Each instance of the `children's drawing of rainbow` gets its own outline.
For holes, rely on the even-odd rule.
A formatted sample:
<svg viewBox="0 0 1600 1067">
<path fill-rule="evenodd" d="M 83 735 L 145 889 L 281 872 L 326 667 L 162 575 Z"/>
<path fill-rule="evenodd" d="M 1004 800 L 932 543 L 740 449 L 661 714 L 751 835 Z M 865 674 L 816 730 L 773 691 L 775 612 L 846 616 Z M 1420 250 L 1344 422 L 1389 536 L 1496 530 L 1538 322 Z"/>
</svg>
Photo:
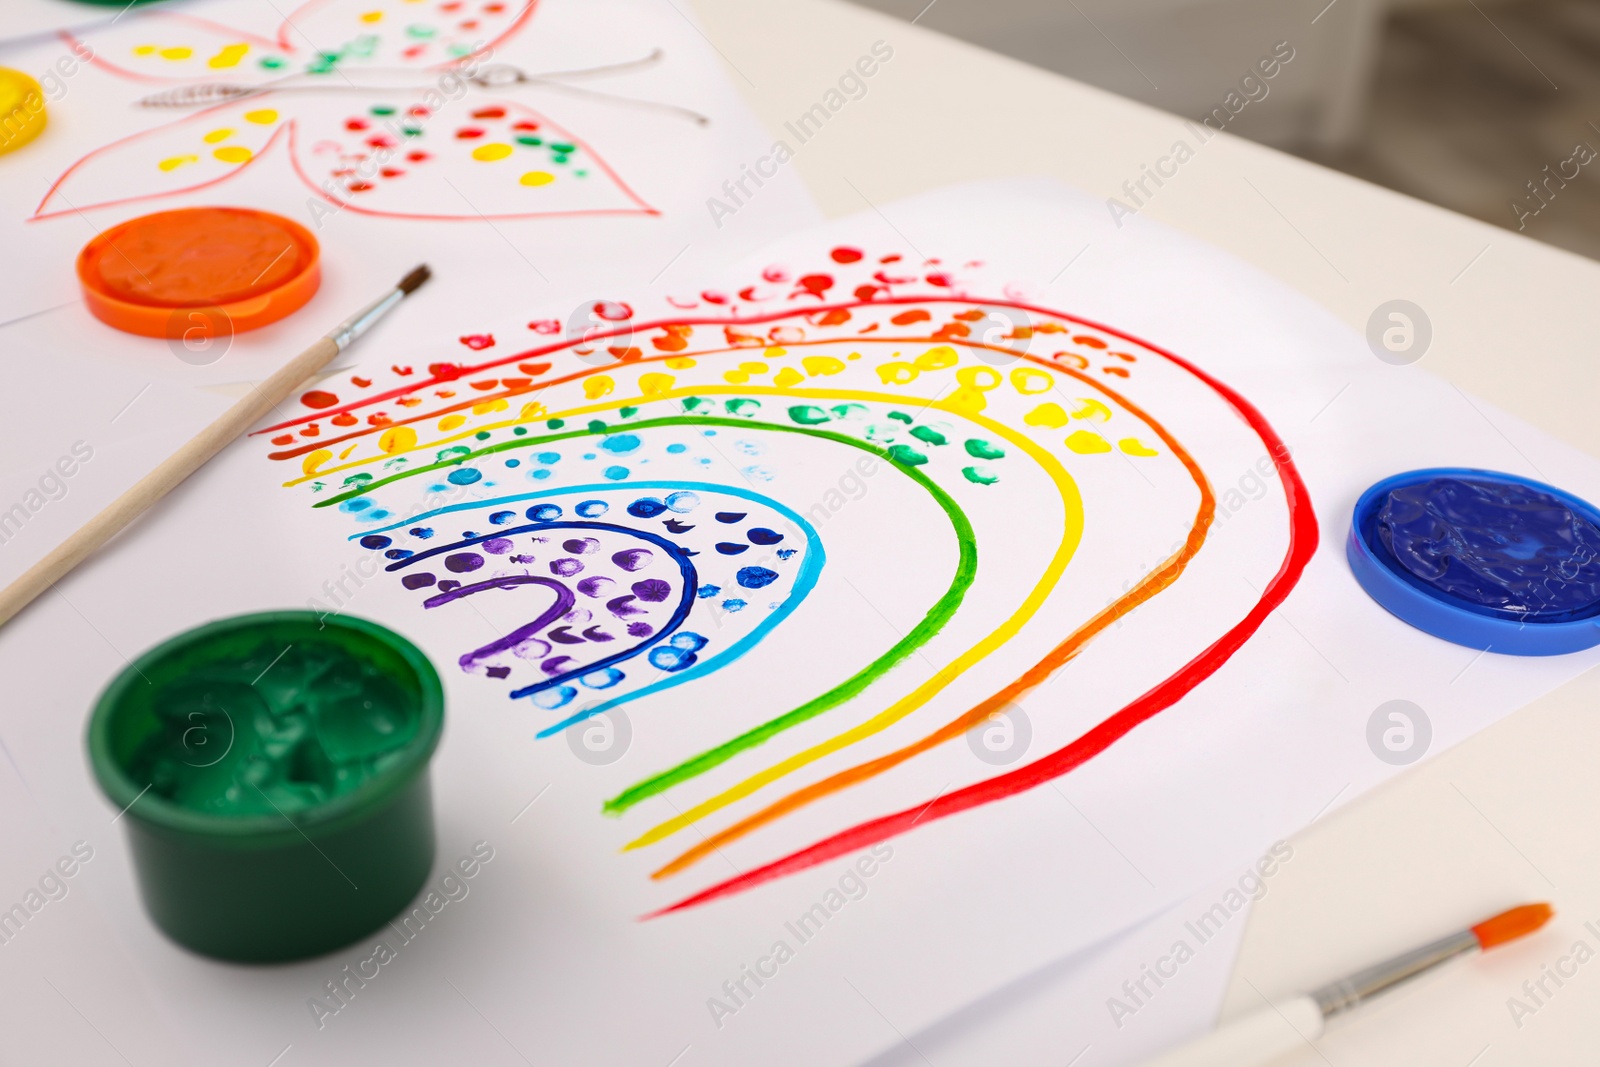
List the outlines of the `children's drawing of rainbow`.
<svg viewBox="0 0 1600 1067">
<path fill-rule="evenodd" d="M 455 666 L 526 706 L 544 739 L 604 713 L 701 680 L 783 634 L 851 546 L 829 543 L 836 503 L 786 494 L 788 468 L 868 473 L 909 503 L 943 563 L 923 574 L 922 616 L 856 663 L 813 662 L 810 689 L 711 746 L 654 769 L 603 802 L 604 814 L 625 819 L 651 797 L 672 796 L 674 816 L 641 828 L 627 848 L 663 851 L 656 879 L 685 873 L 729 843 L 902 767 L 966 734 L 1033 691 L 1133 611 L 1178 584 L 1213 535 L 1218 503 L 1205 471 L 1165 423 L 1138 401 L 1210 405 L 1276 473 L 1287 517 L 1283 555 L 1247 610 L 1218 620 L 1196 656 L 1057 749 L 893 812 L 861 810 L 834 833 L 682 897 L 655 915 L 696 907 L 1055 780 L 1092 759 L 1205 681 L 1236 653 L 1295 586 L 1318 543 L 1317 519 L 1285 444 L 1250 402 L 1188 360 L 1107 327 L 1016 299 L 972 296 L 959 268 L 837 246 L 816 271 L 771 268 L 737 293 L 707 292 L 671 303 L 675 313 L 645 322 L 625 303 L 596 302 L 584 337 L 564 336 L 559 322 L 532 321 L 532 346 L 484 333 L 461 337 L 471 359 L 366 370 L 306 392 L 297 416 L 256 432 L 291 489 L 339 523 L 427 613 L 487 595 L 525 598 L 524 625 L 454 651 Z M 1105 607 L 1061 619 L 1085 528 L 1085 488 L 1116 478 L 1161 489 L 1182 529 L 1173 551 L 1125 584 Z M 1025 507 L 1051 538 L 1020 579 L 1014 550 L 979 535 Z M 1039 650 L 1027 667 L 970 701 L 959 684 L 1003 648 Z M 716 781 L 734 783 L 708 792 L 700 778 L 717 768 Z"/>
</svg>

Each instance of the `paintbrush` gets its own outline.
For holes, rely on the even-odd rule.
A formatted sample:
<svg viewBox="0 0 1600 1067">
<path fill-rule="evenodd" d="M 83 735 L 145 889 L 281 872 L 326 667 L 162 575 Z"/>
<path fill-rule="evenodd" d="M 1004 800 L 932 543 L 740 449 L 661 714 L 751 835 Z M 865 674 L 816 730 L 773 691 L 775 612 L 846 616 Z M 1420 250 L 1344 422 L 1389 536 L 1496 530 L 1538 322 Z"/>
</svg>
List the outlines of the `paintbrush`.
<svg viewBox="0 0 1600 1067">
<path fill-rule="evenodd" d="M 411 271 L 392 289 L 348 319 L 255 387 L 245 396 L 12 583 L 0 591 L 0 626 L 138 517 L 268 413 L 323 368 L 431 276 L 425 264 Z"/>
<path fill-rule="evenodd" d="M 1548 903 L 1521 905 L 1472 926 L 1355 973 L 1301 997 L 1267 1006 L 1191 1043 L 1145 1063 L 1143 1067 L 1248 1067 L 1274 1061 L 1321 1036 L 1326 1021 L 1462 956 L 1477 953 L 1519 939 L 1541 928 L 1554 914 Z"/>
</svg>

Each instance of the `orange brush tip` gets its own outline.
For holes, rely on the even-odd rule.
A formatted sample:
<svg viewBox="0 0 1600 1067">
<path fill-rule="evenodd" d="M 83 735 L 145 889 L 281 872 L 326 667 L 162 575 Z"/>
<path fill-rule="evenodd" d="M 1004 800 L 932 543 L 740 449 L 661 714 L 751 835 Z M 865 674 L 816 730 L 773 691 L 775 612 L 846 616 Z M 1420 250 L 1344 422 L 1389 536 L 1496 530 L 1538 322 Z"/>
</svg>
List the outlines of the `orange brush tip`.
<svg viewBox="0 0 1600 1067">
<path fill-rule="evenodd" d="M 1552 907 L 1546 902 L 1515 907 L 1470 928 L 1482 949 L 1486 950 L 1528 935 L 1543 926 L 1554 914 Z"/>
</svg>

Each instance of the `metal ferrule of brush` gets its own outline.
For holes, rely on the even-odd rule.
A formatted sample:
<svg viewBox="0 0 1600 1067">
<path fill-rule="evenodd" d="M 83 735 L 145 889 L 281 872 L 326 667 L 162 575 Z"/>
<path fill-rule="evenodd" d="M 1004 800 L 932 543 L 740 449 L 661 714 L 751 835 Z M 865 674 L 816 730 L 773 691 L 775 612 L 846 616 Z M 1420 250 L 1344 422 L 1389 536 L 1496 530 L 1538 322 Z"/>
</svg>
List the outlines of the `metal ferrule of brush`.
<svg viewBox="0 0 1600 1067">
<path fill-rule="evenodd" d="M 1396 985 L 1433 968 L 1453 958 L 1478 949 L 1479 943 L 1474 933 L 1468 930 L 1432 942 L 1396 958 L 1355 973 L 1346 978 L 1318 989 L 1311 994 L 1325 1019 L 1350 1010 Z"/>
<path fill-rule="evenodd" d="M 333 341 L 340 351 L 344 350 L 404 298 L 405 294 L 400 288 L 395 288 L 350 318 L 343 322 L 326 336 Z"/>
</svg>

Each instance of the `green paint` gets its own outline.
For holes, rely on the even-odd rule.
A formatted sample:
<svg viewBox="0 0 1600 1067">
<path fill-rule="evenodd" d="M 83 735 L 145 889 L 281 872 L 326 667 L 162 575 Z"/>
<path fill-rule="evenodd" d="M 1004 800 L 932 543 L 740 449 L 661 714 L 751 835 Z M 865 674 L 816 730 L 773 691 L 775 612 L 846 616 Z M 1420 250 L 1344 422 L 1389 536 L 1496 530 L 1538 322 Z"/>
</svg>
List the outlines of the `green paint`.
<svg viewBox="0 0 1600 1067">
<path fill-rule="evenodd" d="M 702 407 L 710 405 L 712 402 L 705 398 L 694 396 L 684 397 L 681 403 L 683 410 L 688 411 L 694 411 Z"/>
<path fill-rule="evenodd" d="M 929 426 L 917 426 L 910 431 L 912 436 L 928 444 L 935 445 L 943 445 L 947 443 L 947 438 L 943 434 Z"/>
<path fill-rule="evenodd" d="M 788 415 L 794 422 L 808 426 L 821 424 L 830 421 L 831 417 L 827 411 L 817 405 L 795 405 L 788 408 Z"/>
<path fill-rule="evenodd" d="M 596 419 L 588 421 L 587 428 L 589 433 L 594 434 L 603 434 L 607 432 L 607 428 L 606 423 L 602 420 Z"/>
<path fill-rule="evenodd" d="M 843 420 L 854 419 L 863 417 L 869 413 L 867 406 L 859 403 L 850 402 L 836 405 L 830 408 L 836 418 Z"/>
<path fill-rule="evenodd" d="M 553 153 L 570 154 L 576 150 L 576 145 L 553 142 L 549 145 Z"/>
<path fill-rule="evenodd" d="M 534 147 L 540 146 L 543 142 L 540 137 L 529 135 L 523 135 L 516 138 L 517 143 L 525 146 Z"/>
<path fill-rule="evenodd" d="M 474 436 L 476 440 L 488 440 L 492 435 L 486 430 L 477 432 Z"/>
<path fill-rule="evenodd" d="M 417 734 L 421 722 L 413 699 L 371 662 L 330 641 L 300 640 L 288 646 L 263 637 L 224 651 L 198 649 L 189 668 L 156 681 L 147 702 L 154 718 L 151 729 L 129 761 L 131 775 L 150 784 L 151 792 L 189 810 L 228 817 L 262 816 L 314 808 L 357 790 L 392 767 Z"/>
<path fill-rule="evenodd" d="M 558 430 L 564 426 L 564 420 L 558 418 L 547 420 L 546 425 L 549 429 Z"/>
<path fill-rule="evenodd" d="M 970 466 L 962 469 L 962 473 L 968 481 L 976 484 L 987 485 L 993 484 L 999 480 L 999 476 L 989 468 L 980 466 Z"/>
<path fill-rule="evenodd" d="M 938 633 L 959 608 L 977 573 L 976 535 L 963 511 L 948 493 L 915 467 L 898 464 L 894 467 L 934 498 L 949 520 L 958 545 L 959 559 L 949 587 L 919 622 L 902 639 L 860 671 L 823 694 L 724 743 L 628 788 L 603 806 L 606 813 L 619 814 L 632 805 L 713 768 L 787 730 L 853 698 Z M 884 459 L 894 459 L 887 450 L 849 436 L 811 428 L 761 422 L 760 428 L 776 432 L 793 433 L 854 448 Z M 748 428 L 748 422 L 715 416 L 674 416 L 641 421 L 631 428 L 638 430 L 684 426 Z M 474 453 L 474 458 L 512 449 L 532 447 L 589 435 L 585 429 L 493 444 Z M 447 463 L 401 473 L 345 494 L 316 503 L 314 507 L 332 506 L 394 481 L 444 467 Z"/>
<path fill-rule="evenodd" d="M 259 66 L 265 69 L 274 70 L 282 68 L 285 64 L 285 60 L 277 56 L 265 56 L 259 60 Z"/>
<path fill-rule="evenodd" d="M 407 27 L 406 32 L 409 36 L 418 39 L 431 39 L 435 34 L 435 29 L 430 26 L 419 24 L 413 24 Z"/>
<path fill-rule="evenodd" d="M 576 177 L 580 178 L 584 178 L 588 176 L 588 171 L 579 169 L 573 172 Z"/>
<path fill-rule="evenodd" d="M 423 131 L 421 127 L 407 126 L 403 126 L 401 129 L 402 134 L 407 137 L 416 137 L 422 135 Z"/>
<path fill-rule="evenodd" d="M 928 463 L 928 457 L 907 445 L 902 444 L 890 445 L 887 450 L 887 454 L 891 460 L 903 466 L 909 467 L 922 465 Z"/>
<path fill-rule="evenodd" d="M 525 426 L 517 426 L 513 428 L 512 433 L 517 436 L 521 436 L 526 435 L 528 431 Z"/>
<path fill-rule="evenodd" d="M 472 46 L 464 43 L 457 43 L 449 46 L 447 52 L 453 57 L 460 57 L 469 54 L 472 50 Z"/>
<path fill-rule="evenodd" d="M 908 414 L 896 411 L 892 411 L 887 414 L 889 418 L 902 422 L 908 425 L 913 422 L 912 416 Z"/>
<path fill-rule="evenodd" d="M 436 465 L 456 464 L 462 458 L 472 454 L 471 448 L 466 445 L 454 445 L 441 450 L 436 455 Z"/>
<path fill-rule="evenodd" d="M 382 117 L 394 115 L 396 108 L 386 105 L 375 105 L 370 108 L 370 113 L 375 116 Z"/>
<path fill-rule="evenodd" d="M 975 458 L 992 460 L 1003 458 L 1006 453 L 1002 448 L 982 439 L 973 438 L 965 441 L 964 447 L 967 453 Z"/>
<path fill-rule="evenodd" d="M 635 406 L 626 406 L 619 409 L 618 413 L 620 417 L 625 419 L 630 418 L 638 413 L 639 408 Z"/>
<path fill-rule="evenodd" d="M 760 401 L 750 398 L 733 398 L 725 402 L 724 406 L 728 413 L 749 418 L 753 418 L 761 406 Z"/>
</svg>

